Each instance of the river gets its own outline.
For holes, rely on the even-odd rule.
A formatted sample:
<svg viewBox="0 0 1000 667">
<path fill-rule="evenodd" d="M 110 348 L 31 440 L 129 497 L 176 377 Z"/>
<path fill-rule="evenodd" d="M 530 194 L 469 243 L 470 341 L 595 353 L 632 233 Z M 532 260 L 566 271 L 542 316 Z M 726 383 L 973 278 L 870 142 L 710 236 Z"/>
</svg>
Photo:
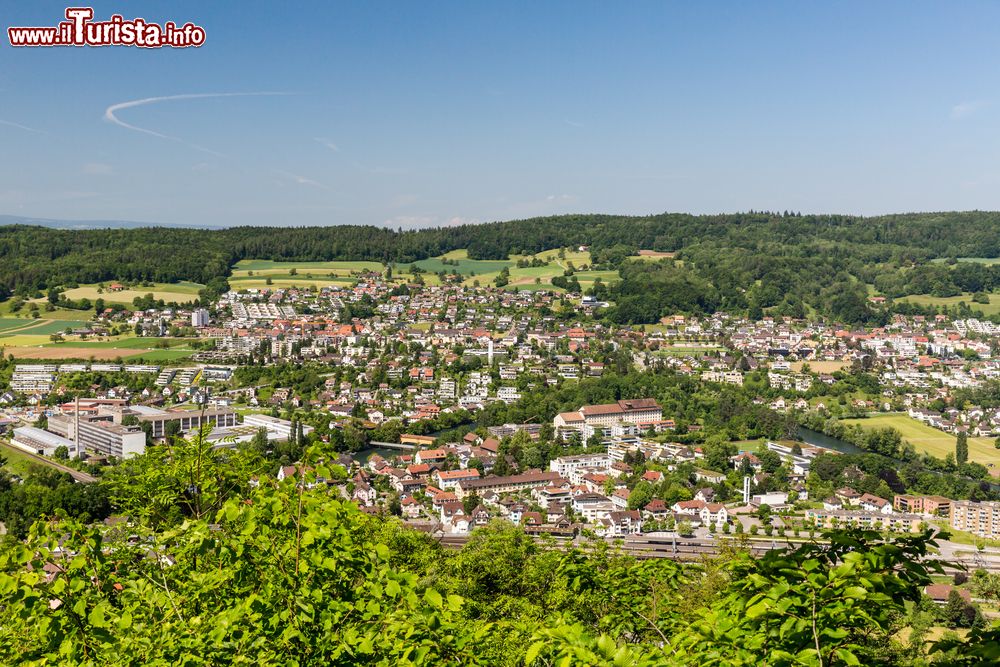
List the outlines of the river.
<svg viewBox="0 0 1000 667">
<path fill-rule="evenodd" d="M 864 454 L 868 452 L 850 443 L 804 427 L 799 426 L 797 433 L 804 443 L 837 451 L 846 454 Z M 964 478 L 976 482 L 986 481 L 992 491 L 1000 491 L 1000 484 L 990 480 L 976 480 L 968 477 Z M 899 459 L 884 457 L 897 464 L 901 468 L 907 464 Z M 939 471 L 926 470 L 932 474 L 939 475 L 944 474 Z"/>
<path fill-rule="evenodd" d="M 801 426 L 798 429 L 797 434 L 805 443 L 816 446 L 838 451 L 845 454 L 863 454 L 867 452 L 851 443 L 827 435 Z"/>
</svg>

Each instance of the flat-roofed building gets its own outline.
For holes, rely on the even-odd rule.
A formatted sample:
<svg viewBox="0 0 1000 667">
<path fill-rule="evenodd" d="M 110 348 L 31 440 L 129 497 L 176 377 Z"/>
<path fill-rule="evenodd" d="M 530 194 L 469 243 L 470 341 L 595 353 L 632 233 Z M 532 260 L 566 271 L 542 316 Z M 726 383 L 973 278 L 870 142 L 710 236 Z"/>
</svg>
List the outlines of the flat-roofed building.
<svg viewBox="0 0 1000 667">
<path fill-rule="evenodd" d="M 933 495 L 911 495 L 903 494 L 894 496 L 893 505 L 895 511 L 919 514 L 926 516 L 950 516 L 950 511 L 952 500 L 943 496 Z"/>
<path fill-rule="evenodd" d="M 278 418 L 263 414 L 253 414 L 244 416 L 243 425 L 267 429 L 269 440 L 281 440 L 290 438 L 292 425 L 291 421 Z M 303 436 L 314 431 L 313 427 L 302 424 Z"/>
<path fill-rule="evenodd" d="M 962 500 L 952 502 L 950 512 L 950 524 L 952 529 L 971 533 L 981 537 L 992 538 L 1000 537 L 1000 502 L 975 502 Z"/>
<path fill-rule="evenodd" d="M 224 407 L 219 407 L 202 410 L 185 410 L 181 409 L 167 410 L 162 410 L 145 406 L 132 406 L 123 410 L 123 414 L 136 413 L 140 424 L 149 423 L 152 428 L 152 438 L 163 438 L 166 434 L 167 423 L 178 422 L 180 432 L 184 432 L 198 428 L 204 424 L 210 424 L 214 428 L 232 427 L 237 425 L 237 415 L 234 410 Z M 137 408 L 147 408 L 142 411 Z M 120 422 L 121 418 L 115 420 Z"/>
<path fill-rule="evenodd" d="M 597 453 L 558 457 L 550 462 L 550 471 L 555 472 L 564 478 L 568 478 L 575 472 L 582 469 L 586 469 L 589 471 L 598 470 L 605 472 L 610 470 L 612 461 L 608 453 Z"/>
<path fill-rule="evenodd" d="M 561 476 L 554 472 L 540 472 L 536 471 L 512 476 L 502 477 L 492 476 L 478 479 L 462 480 L 455 489 L 455 495 L 460 500 L 467 495 L 475 494 L 481 496 L 488 492 L 500 494 L 547 487 L 558 481 L 562 482 Z"/>
<path fill-rule="evenodd" d="M 11 444 L 28 452 L 46 456 L 54 456 L 55 450 L 62 446 L 67 447 L 71 456 L 75 449 L 75 443 L 69 439 L 39 428 L 27 426 L 14 429 Z"/>
<path fill-rule="evenodd" d="M 145 453 L 146 433 L 138 426 L 124 426 L 113 421 L 110 416 L 72 415 L 54 415 L 48 419 L 48 429 L 57 434 L 66 438 L 74 443 L 78 442 L 80 449 L 125 459 Z"/>
</svg>

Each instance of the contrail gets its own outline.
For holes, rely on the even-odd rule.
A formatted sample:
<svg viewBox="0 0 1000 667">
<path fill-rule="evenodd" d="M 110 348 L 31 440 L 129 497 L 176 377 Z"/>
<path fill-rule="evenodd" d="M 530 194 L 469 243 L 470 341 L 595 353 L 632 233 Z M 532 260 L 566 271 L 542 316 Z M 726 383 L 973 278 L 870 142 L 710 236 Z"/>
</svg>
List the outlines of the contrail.
<svg viewBox="0 0 1000 667">
<path fill-rule="evenodd" d="M 26 131 L 34 133 L 45 134 L 45 132 L 34 128 L 10 121 L 0 120 L 0 125 L 8 126 L 20 129 Z"/>
<path fill-rule="evenodd" d="M 127 129 L 171 141 L 182 143 L 198 150 L 222 157 L 223 155 L 215 151 L 179 138 L 127 123 L 116 116 L 117 112 L 125 109 L 168 101 L 214 98 L 237 97 L 278 96 L 290 94 L 282 92 L 232 92 L 230 93 L 213 93 L 185 94 L 166 96 L 151 97 L 114 104 L 106 108 L 104 115 L 105 120 Z"/>
</svg>

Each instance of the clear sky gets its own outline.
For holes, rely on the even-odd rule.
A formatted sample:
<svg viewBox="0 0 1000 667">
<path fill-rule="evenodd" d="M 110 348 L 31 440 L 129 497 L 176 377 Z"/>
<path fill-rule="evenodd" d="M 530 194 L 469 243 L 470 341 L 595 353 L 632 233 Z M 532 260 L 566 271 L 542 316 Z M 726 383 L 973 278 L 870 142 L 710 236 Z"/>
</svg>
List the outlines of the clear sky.
<svg viewBox="0 0 1000 667">
<path fill-rule="evenodd" d="M 372 224 L 409 227 L 565 213 L 725 212 L 758 209 L 858 213 L 1000 208 L 1000 2 L 485 2 L 234 2 L 230 1 L 95 2 L 98 20 L 116 13 L 157 22 L 196 22 L 207 30 L 207 43 L 199 49 L 78 48 L 12 49 L 4 33 L 0 53 L 0 214 L 73 219 L 118 219 L 212 225 Z M 0 0 L 4 31 L 11 25 L 56 25 L 67 4 L 42 0 Z M 107 108 L 140 99 L 201 95 L 118 107 L 108 119 Z"/>
</svg>

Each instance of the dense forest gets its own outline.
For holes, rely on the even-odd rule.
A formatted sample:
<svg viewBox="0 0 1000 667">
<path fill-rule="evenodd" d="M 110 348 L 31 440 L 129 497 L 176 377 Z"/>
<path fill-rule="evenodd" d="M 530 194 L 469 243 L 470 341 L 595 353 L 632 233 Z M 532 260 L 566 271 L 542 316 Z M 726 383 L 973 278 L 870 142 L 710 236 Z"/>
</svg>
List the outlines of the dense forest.
<svg viewBox="0 0 1000 667">
<path fill-rule="evenodd" d="M 665 214 L 648 216 L 572 215 L 409 231 L 363 226 L 301 227 L 240 227 L 216 230 L 166 228 L 63 230 L 17 225 L 0 228 L 0 297 L 73 283 L 91 283 L 109 280 L 194 281 L 222 287 L 233 263 L 246 258 L 301 261 L 366 260 L 404 264 L 466 247 L 473 259 L 499 259 L 561 247 L 590 246 L 597 267 L 621 269 L 624 279 L 609 294 L 624 304 L 608 315 L 619 322 L 648 322 L 668 311 L 701 312 L 722 308 L 736 312 L 805 315 L 811 310 L 848 323 L 876 321 L 885 315 L 867 304 L 867 285 L 871 283 L 890 297 L 923 292 L 947 297 L 965 291 L 988 291 L 1000 285 L 1000 268 L 955 261 L 959 257 L 994 257 L 1000 255 L 1000 213 L 980 212 L 891 215 L 872 218 L 754 212 L 711 216 Z M 641 264 L 624 260 L 639 249 L 676 252 L 677 260 Z"/>
</svg>

